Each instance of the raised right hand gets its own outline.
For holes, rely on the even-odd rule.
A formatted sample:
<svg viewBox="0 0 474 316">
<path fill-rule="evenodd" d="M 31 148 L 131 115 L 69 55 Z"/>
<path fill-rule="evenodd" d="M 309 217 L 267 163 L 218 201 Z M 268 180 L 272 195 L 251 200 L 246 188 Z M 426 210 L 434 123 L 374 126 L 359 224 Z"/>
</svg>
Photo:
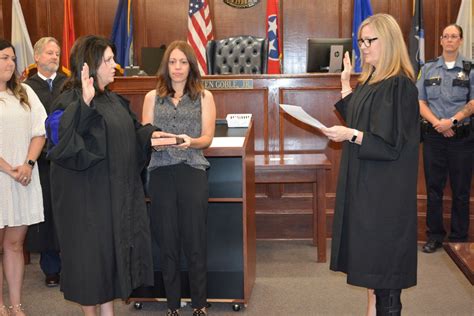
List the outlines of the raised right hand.
<svg viewBox="0 0 474 316">
<path fill-rule="evenodd" d="M 342 72 L 341 73 L 341 82 L 349 84 L 351 73 L 352 68 L 350 56 L 348 51 L 346 51 L 344 55 L 343 61 L 343 65 L 344 67 Z"/>
<path fill-rule="evenodd" d="M 90 77 L 89 70 L 87 63 L 84 63 L 81 73 L 82 89 L 82 94 L 84 102 L 89 106 L 95 94 L 94 81 L 93 77 Z"/>
</svg>

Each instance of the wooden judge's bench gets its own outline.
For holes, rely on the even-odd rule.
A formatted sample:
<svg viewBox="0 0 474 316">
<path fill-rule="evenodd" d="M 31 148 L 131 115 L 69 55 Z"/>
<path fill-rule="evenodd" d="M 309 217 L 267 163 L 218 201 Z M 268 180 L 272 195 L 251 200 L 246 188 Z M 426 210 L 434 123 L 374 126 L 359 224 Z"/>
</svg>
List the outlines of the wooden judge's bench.
<svg viewBox="0 0 474 316">
<path fill-rule="evenodd" d="M 280 103 L 298 105 L 327 126 L 343 123 L 334 111 L 334 105 L 340 98 L 340 78 L 338 74 L 305 74 L 297 75 L 285 74 L 283 75 L 243 75 L 205 76 L 204 80 L 207 89 L 212 90 L 217 110 L 217 118 L 225 118 L 228 113 L 252 113 L 255 138 L 256 172 L 256 227 L 258 239 L 314 239 L 315 243 L 318 233 L 323 233 L 327 238 L 331 235 L 336 186 L 342 145 L 330 142 L 318 130 L 299 122 L 278 109 Z M 156 87 L 156 77 L 116 77 L 115 82 L 109 86 L 112 90 L 128 98 L 131 102 L 133 110 L 140 119 L 144 95 Z M 316 192 L 317 183 L 310 179 L 301 181 L 292 169 L 299 165 L 291 160 L 291 154 L 322 154 L 326 157 L 313 156 L 314 161 L 301 160 L 311 169 L 318 163 L 321 172 L 318 176 L 326 181 Z M 418 176 L 418 240 L 425 240 L 426 196 L 424 185 L 422 160 L 420 156 Z M 450 201 L 450 190 L 446 189 L 445 214 L 447 227 L 449 227 Z M 314 212 L 320 205 L 323 209 L 324 221 L 316 221 Z M 474 213 L 471 214 L 469 239 L 474 240 Z M 280 177 L 285 174 L 284 163 L 288 164 L 289 173 L 287 177 Z M 268 172 L 275 172 L 274 182 L 269 177 Z M 471 197 L 470 206 L 474 210 L 474 197 Z M 357 77 L 353 76 L 352 86 L 356 85 Z M 319 260 L 324 262 L 324 258 L 320 253 Z M 275 166 L 277 157 L 281 158 L 279 163 Z M 313 225 L 320 228 L 313 230 Z M 263 161 L 264 166 L 258 166 Z"/>
</svg>

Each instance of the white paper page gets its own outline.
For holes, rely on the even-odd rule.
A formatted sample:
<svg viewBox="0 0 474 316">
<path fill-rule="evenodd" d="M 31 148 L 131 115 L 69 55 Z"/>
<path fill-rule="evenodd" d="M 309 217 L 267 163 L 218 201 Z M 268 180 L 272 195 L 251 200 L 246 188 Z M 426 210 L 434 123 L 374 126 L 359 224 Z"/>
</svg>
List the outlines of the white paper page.
<svg viewBox="0 0 474 316">
<path fill-rule="evenodd" d="M 244 143 L 245 137 L 214 137 L 210 147 L 242 147 Z"/>
<path fill-rule="evenodd" d="M 280 104 L 280 107 L 287 113 L 298 120 L 307 124 L 315 127 L 319 129 L 325 128 L 327 127 L 318 120 L 310 115 L 299 106 L 290 105 L 286 104 Z"/>
</svg>

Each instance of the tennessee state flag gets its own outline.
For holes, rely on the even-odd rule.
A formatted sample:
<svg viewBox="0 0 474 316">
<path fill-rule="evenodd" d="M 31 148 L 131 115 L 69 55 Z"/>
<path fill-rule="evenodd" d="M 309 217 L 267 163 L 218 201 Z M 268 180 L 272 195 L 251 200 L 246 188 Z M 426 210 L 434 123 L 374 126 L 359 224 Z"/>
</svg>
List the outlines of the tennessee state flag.
<svg viewBox="0 0 474 316">
<path fill-rule="evenodd" d="M 268 74 L 281 74 L 281 47 L 279 41 L 278 18 L 278 0 L 267 0 L 267 36 L 269 44 L 268 51 Z"/>
<path fill-rule="evenodd" d="M 64 18 L 63 33 L 61 55 L 61 59 L 62 69 L 66 74 L 70 75 L 70 69 L 69 58 L 72 46 L 75 40 L 75 36 L 74 21 L 72 10 L 72 5 L 70 0 L 64 0 Z"/>
</svg>

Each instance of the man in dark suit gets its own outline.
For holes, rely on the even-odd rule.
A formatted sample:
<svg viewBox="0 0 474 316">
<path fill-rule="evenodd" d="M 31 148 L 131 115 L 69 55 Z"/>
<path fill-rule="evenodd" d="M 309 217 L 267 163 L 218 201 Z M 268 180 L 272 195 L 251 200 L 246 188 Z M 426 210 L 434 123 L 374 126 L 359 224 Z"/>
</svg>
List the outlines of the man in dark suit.
<svg viewBox="0 0 474 316">
<path fill-rule="evenodd" d="M 50 169 L 49 162 L 46 158 L 45 148 L 38 161 L 40 179 L 43 193 L 44 213 L 45 221 L 41 223 L 30 226 L 28 232 L 26 240 L 27 249 L 31 251 L 40 252 L 40 266 L 46 277 L 45 282 L 46 286 L 53 287 L 59 285 L 61 265 L 59 246 L 51 206 L 51 198 L 49 172 Z M 63 84 L 67 77 L 65 75 L 58 72 L 60 61 L 60 47 L 58 42 L 55 38 L 49 37 L 43 37 L 37 41 L 34 47 L 34 56 L 37 67 L 37 73 L 32 76 L 25 81 L 37 94 L 46 110 L 49 116 L 53 101 L 59 96 Z"/>
</svg>

